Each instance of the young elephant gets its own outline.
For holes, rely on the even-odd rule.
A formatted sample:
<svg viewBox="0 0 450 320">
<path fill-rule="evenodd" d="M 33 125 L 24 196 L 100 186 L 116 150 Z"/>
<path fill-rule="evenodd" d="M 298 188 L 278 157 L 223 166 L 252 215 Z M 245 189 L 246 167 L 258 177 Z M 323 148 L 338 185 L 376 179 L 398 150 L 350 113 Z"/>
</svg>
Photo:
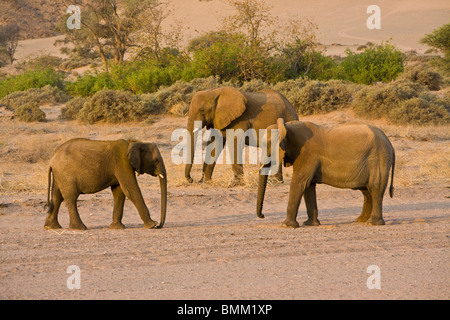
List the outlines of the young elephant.
<svg viewBox="0 0 450 320">
<path fill-rule="evenodd" d="M 284 124 L 283 119 L 278 119 L 277 124 L 267 128 L 267 133 L 263 140 L 270 156 L 271 129 L 278 129 L 279 159 L 287 166 L 293 165 L 293 174 L 290 186 L 287 214 L 287 219 L 283 222 L 283 226 L 290 227 L 299 227 L 296 219 L 301 199 L 304 195 L 307 210 L 308 220 L 303 225 L 319 225 L 316 197 L 316 184 L 321 183 L 340 188 L 360 189 L 364 196 L 364 203 L 362 212 L 357 221 L 373 225 L 384 225 L 382 214 L 382 202 L 391 169 L 391 183 L 389 191 L 391 198 L 393 194 L 393 179 L 395 163 L 395 153 L 392 145 L 386 136 L 380 129 L 365 124 L 347 124 L 331 128 L 326 128 L 309 122 L 293 121 Z M 257 216 L 263 219 L 262 209 L 267 180 L 267 176 L 260 171 L 258 188 L 257 209 Z"/>
<path fill-rule="evenodd" d="M 65 200 L 70 216 L 70 229 L 86 230 L 86 227 L 81 220 L 77 208 L 77 199 L 80 194 L 90 194 L 98 192 L 110 186 L 114 197 L 113 221 L 109 228 L 116 229 L 123 229 L 122 219 L 125 197 L 129 198 L 137 209 L 144 224 L 144 228 L 153 228 L 158 224 L 151 219 L 135 176 L 135 170 L 139 174 L 145 173 L 159 177 L 161 192 L 161 218 L 158 229 L 164 225 L 166 213 L 167 195 L 167 176 L 163 159 L 155 143 L 143 143 L 131 140 L 100 141 L 79 138 L 68 141 L 58 147 L 50 161 L 48 177 L 48 197 L 47 201 L 48 213 L 44 228 L 49 229 L 62 228 L 58 222 L 57 217 L 61 202 Z"/>
</svg>

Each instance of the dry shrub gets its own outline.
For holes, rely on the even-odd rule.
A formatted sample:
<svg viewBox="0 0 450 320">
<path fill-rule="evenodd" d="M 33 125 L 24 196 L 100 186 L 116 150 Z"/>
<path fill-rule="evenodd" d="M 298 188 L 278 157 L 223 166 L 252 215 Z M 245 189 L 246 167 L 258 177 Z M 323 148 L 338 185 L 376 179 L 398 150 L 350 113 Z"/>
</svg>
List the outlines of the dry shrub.
<svg viewBox="0 0 450 320">
<path fill-rule="evenodd" d="M 34 102 L 29 102 L 31 103 L 27 103 L 20 106 L 15 110 L 15 114 L 18 119 L 22 121 L 28 122 L 41 121 L 45 121 L 46 117 L 45 113 L 40 109 L 38 104 Z"/>
<path fill-rule="evenodd" d="M 125 91 L 107 90 L 102 90 L 94 95 L 84 103 L 77 116 L 78 119 L 85 123 L 89 123 L 91 124 L 100 121 L 114 123 L 130 121 L 142 121 L 149 115 L 155 113 L 155 105 L 148 101 L 145 101 L 138 96 L 137 96 Z"/>
<path fill-rule="evenodd" d="M 374 119 L 384 118 L 393 123 L 400 124 L 413 124 L 417 125 L 440 124 L 446 124 L 450 122 L 450 118 L 449 114 L 450 108 L 449 99 L 444 97 L 440 98 L 430 94 L 419 84 L 401 80 L 389 84 L 385 84 L 378 86 L 368 86 L 358 91 L 354 96 L 352 107 L 357 115 L 362 117 Z"/>
<path fill-rule="evenodd" d="M 163 86 L 156 92 L 147 96 L 153 97 L 158 103 L 162 105 L 164 110 L 168 113 L 174 105 L 182 103 L 189 104 L 194 94 L 194 87 L 192 84 L 179 80 L 172 85 L 168 87 Z"/>
<path fill-rule="evenodd" d="M 173 115 L 179 116 L 183 117 L 183 116 L 187 115 L 190 105 L 184 102 L 180 102 L 172 106 L 168 112 Z"/>
<path fill-rule="evenodd" d="M 60 114 L 59 118 L 65 120 L 73 120 L 77 119 L 78 114 L 83 107 L 84 103 L 89 99 L 82 97 L 77 97 L 73 99 L 72 99 L 68 102 L 66 104 L 61 110 L 61 114 Z"/>
<path fill-rule="evenodd" d="M 300 79 L 295 80 L 291 80 L 275 85 L 273 89 L 283 94 L 293 105 L 301 115 L 309 115 L 319 113 L 324 113 L 347 107 L 351 100 L 352 95 L 347 86 L 347 82 L 339 80 L 331 80 L 326 82 L 318 81 L 307 81 Z"/>
<path fill-rule="evenodd" d="M 439 103 L 436 99 L 428 100 L 422 97 L 415 97 L 410 99 L 403 101 L 396 107 L 390 110 L 389 115 L 389 119 L 396 124 L 403 124 L 407 123 L 415 125 L 432 124 L 443 124 L 450 123 L 450 115 L 448 109 L 446 109 L 444 105 Z"/>
<path fill-rule="evenodd" d="M 263 81 L 259 79 L 254 79 L 252 80 L 243 82 L 242 86 L 239 89 L 240 91 L 245 92 L 256 92 L 265 89 L 270 88 L 270 85 Z"/>
<path fill-rule="evenodd" d="M 210 89 L 214 89 L 223 86 L 227 85 L 228 86 L 234 86 L 230 84 L 232 83 L 222 83 L 220 82 L 220 78 L 217 76 L 209 76 L 211 77 L 203 78 L 196 78 L 190 81 L 189 83 L 194 87 L 194 91 L 200 91 Z"/>
<path fill-rule="evenodd" d="M 442 84 L 443 79 L 441 75 L 437 72 L 432 70 L 428 64 L 424 63 L 419 63 L 406 67 L 404 72 L 400 75 L 399 79 L 404 79 L 426 86 L 430 90 L 439 90 Z"/>
<path fill-rule="evenodd" d="M 0 104 L 6 105 L 10 110 L 14 110 L 23 105 L 27 103 L 35 103 L 39 106 L 48 103 L 63 103 L 69 100 L 70 96 L 65 93 L 57 87 L 47 85 L 41 88 L 33 88 L 23 91 L 18 91 L 11 93 L 4 97 L 0 100 Z"/>
</svg>

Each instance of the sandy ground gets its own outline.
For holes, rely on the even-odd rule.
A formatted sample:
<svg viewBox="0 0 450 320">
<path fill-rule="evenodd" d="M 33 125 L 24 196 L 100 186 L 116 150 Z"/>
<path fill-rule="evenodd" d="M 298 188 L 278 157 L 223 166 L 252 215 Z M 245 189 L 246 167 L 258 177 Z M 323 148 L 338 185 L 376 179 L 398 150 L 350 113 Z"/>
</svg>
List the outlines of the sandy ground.
<svg viewBox="0 0 450 320">
<path fill-rule="evenodd" d="M 185 118 L 163 117 L 153 124 L 83 125 L 70 121 L 63 122 L 56 119 L 58 106 L 44 108 L 50 120 L 46 123 L 24 124 L 10 119 L 3 109 L 0 122 L 0 299 L 450 299 L 450 267 L 449 262 L 450 210 L 450 131 L 448 127 L 415 128 L 390 126 L 376 122 L 388 135 L 397 151 L 396 189 L 394 198 L 386 197 L 384 203 L 385 226 L 373 227 L 354 222 L 361 210 L 363 200 L 360 192 L 319 185 L 317 192 L 321 227 L 281 228 L 286 208 L 291 169 L 285 169 L 285 184 L 268 186 L 264 208 L 265 219 L 256 218 L 256 177 L 249 173 L 257 165 L 244 165 L 247 186 L 226 188 L 231 172 L 229 165 L 218 165 L 210 184 L 186 183 L 183 177 L 183 166 L 171 163 L 170 152 L 179 141 L 170 142 L 172 130 L 185 127 Z M 92 195 L 82 195 L 79 200 L 80 217 L 88 227 L 87 231 L 69 231 L 67 207 L 62 206 L 59 220 L 64 229 L 56 231 L 44 230 L 46 191 L 46 164 L 52 150 L 62 142 L 76 136 L 104 139 L 135 138 L 158 143 L 166 163 L 169 180 L 168 212 L 165 228 L 156 230 L 144 230 L 136 209 L 127 199 L 123 221 L 127 228 L 123 230 L 108 230 L 112 213 L 112 195 L 108 190 Z M 153 219 L 159 220 L 160 198 L 157 179 L 145 175 L 138 178 Z M 329 125 L 355 120 L 350 112 L 342 111 L 306 118 L 315 122 Z M 81 288 L 69 290 L 67 286 L 67 267 L 77 265 L 81 272 Z M 367 289 L 367 280 L 372 274 L 366 271 L 372 265 L 379 266 L 381 289 Z M 300 223 L 307 218 L 303 202 L 297 219 Z M 201 165 L 194 165 L 194 180 L 200 179 Z"/>
</svg>

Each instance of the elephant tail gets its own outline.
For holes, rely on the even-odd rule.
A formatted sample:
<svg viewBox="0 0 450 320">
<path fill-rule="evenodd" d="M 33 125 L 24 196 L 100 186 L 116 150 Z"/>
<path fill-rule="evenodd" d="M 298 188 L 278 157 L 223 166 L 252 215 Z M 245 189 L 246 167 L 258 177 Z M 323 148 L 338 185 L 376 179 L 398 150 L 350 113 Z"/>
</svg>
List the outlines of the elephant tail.
<svg viewBox="0 0 450 320">
<path fill-rule="evenodd" d="M 48 180 L 47 199 L 47 203 L 45 207 L 49 209 L 48 210 L 49 213 L 53 211 L 53 200 L 51 196 L 54 178 L 52 182 L 52 168 L 50 165 L 48 172 Z"/>
<path fill-rule="evenodd" d="M 389 190 L 389 194 L 391 198 L 393 197 L 394 193 L 394 189 L 393 182 L 395 166 L 395 151 L 393 154 L 393 158 L 391 170 L 391 182 Z"/>
</svg>

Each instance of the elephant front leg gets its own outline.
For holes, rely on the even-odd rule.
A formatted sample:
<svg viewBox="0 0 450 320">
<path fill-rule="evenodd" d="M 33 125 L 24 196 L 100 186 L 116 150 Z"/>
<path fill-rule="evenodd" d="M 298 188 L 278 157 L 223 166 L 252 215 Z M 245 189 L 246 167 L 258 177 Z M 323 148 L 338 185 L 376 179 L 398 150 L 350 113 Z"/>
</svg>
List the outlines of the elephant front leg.
<svg viewBox="0 0 450 320">
<path fill-rule="evenodd" d="M 219 137 L 217 133 L 213 136 L 214 138 L 208 141 L 207 146 L 205 152 L 205 161 L 203 165 L 202 176 L 200 183 L 212 180 L 212 176 L 217 160 L 223 149 L 225 144 L 225 138 L 220 136 Z"/>
<path fill-rule="evenodd" d="M 121 188 L 117 185 L 118 186 L 112 186 L 111 188 L 113 195 L 114 199 L 113 220 L 111 224 L 110 225 L 110 229 L 125 229 L 125 227 L 122 223 L 123 212 L 125 199 L 125 196 Z"/>
<path fill-rule="evenodd" d="M 291 182 L 290 187 L 289 194 L 289 198 L 287 210 L 287 216 L 286 220 L 282 224 L 282 226 L 287 227 L 291 227 L 295 228 L 299 227 L 299 224 L 296 220 L 302 196 L 305 190 L 305 183 L 301 177 L 294 175 Z"/>
<path fill-rule="evenodd" d="M 302 224 L 305 226 L 318 226 L 320 225 L 320 221 L 318 219 L 318 212 L 316 194 L 316 185 L 315 183 L 311 183 L 306 189 L 304 195 L 305 202 L 307 210 L 308 219 Z"/>
<path fill-rule="evenodd" d="M 126 197 L 129 198 L 136 208 L 141 218 L 144 223 L 144 228 L 149 229 L 153 228 L 157 226 L 157 222 L 151 219 L 149 211 L 146 205 L 134 174 L 130 172 L 130 174 L 118 176 L 118 180 L 120 185 L 120 188 Z"/>
<path fill-rule="evenodd" d="M 230 141 L 229 138 L 229 152 L 232 159 L 232 165 L 233 177 L 228 186 L 229 187 L 241 186 L 245 185 L 244 179 L 243 168 L 243 158 L 244 142 L 243 138 L 239 136 Z"/>
</svg>

